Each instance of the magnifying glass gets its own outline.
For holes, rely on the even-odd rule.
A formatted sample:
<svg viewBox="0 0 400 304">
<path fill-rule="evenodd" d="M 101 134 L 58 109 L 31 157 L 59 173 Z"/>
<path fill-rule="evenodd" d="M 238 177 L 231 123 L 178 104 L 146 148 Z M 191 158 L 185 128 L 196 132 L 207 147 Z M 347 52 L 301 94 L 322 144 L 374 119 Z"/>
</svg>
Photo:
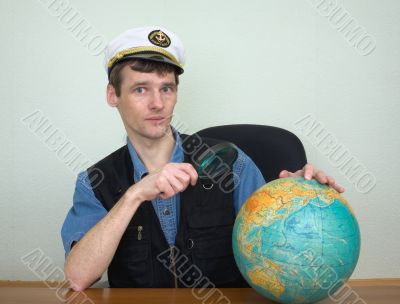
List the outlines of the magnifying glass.
<svg viewBox="0 0 400 304">
<path fill-rule="evenodd" d="M 197 164 L 196 168 L 199 178 L 201 182 L 215 182 L 220 177 L 224 175 L 231 170 L 232 165 L 236 160 L 238 156 L 238 152 L 237 148 L 234 144 L 225 142 L 210 147 L 201 154 L 197 159 Z"/>
</svg>

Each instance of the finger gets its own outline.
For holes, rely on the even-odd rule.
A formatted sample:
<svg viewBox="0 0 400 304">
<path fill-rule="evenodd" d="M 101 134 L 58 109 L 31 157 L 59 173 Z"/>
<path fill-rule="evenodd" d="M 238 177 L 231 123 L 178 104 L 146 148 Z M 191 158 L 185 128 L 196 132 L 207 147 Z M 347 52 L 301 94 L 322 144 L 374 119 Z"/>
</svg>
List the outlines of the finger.
<svg viewBox="0 0 400 304">
<path fill-rule="evenodd" d="M 329 176 L 327 176 L 328 184 L 330 186 L 340 193 L 343 193 L 345 191 L 344 187 L 343 187 L 340 185 L 336 184 L 336 183 L 333 177 Z"/>
<path fill-rule="evenodd" d="M 287 170 L 283 170 L 283 172 L 282 170 L 279 176 L 280 178 L 291 177 L 302 176 L 303 174 L 303 170 L 299 170 L 295 172 L 292 172 Z"/>
<path fill-rule="evenodd" d="M 156 184 L 160 194 L 159 195 L 162 199 L 166 199 L 172 197 L 176 193 L 170 184 L 165 176 L 160 176 L 157 181 Z"/>
<path fill-rule="evenodd" d="M 279 174 L 279 178 L 285 178 L 289 176 L 289 171 L 285 170 L 282 170 Z"/>
<path fill-rule="evenodd" d="M 180 180 L 179 181 L 185 188 L 190 184 L 191 180 L 191 176 L 186 172 L 182 170 L 177 170 L 174 172 L 173 173 L 176 179 Z"/>
<path fill-rule="evenodd" d="M 170 185 L 173 189 L 174 190 L 174 194 L 184 191 L 187 187 L 189 183 L 188 184 L 189 178 L 186 178 L 187 182 L 186 183 L 181 181 L 180 179 L 175 176 L 170 176 L 168 179 L 168 181 Z"/>
<path fill-rule="evenodd" d="M 330 176 L 327 176 L 327 182 L 330 186 L 334 187 L 335 183 L 336 184 L 334 179 Z"/>
<path fill-rule="evenodd" d="M 310 164 L 306 164 L 303 169 L 304 171 L 304 178 L 308 180 L 309 180 L 313 177 L 314 171 L 314 167 Z"/>
<path fill-rule="evenodd" d="M 195 184 L 197 180 L 197 173 L 194 169 L 192 165 L 187 163 L 168 163 L 163 169 L 160 174 L 165 178 L 167 183 L 171 186 L 175 194 L 184 191 L 191 182 Z"/>
<path fill-rule="evenodd" d="M 168 199 L 174 195 L 167 194 L 163 192 L 161 192 L 159 196 L 160 198 L 164 200 Z"/>
<path fill-rule="evenodd" d="M 340 193 L 343 193 L 345 190 L 345 188 L 337 184 L 333 185 L 335 186 L 332 186 L 334 189 Z"/>
<path fill-rule="evenodd" d="M 198 174 L 191 164 L 187 163 L 168 163 L 163 169 L 163 174 L 170 173 L 178 177 L 183 181 L 187 179 L 177 172 L 181 172 L 189 177 L 190 183 L 194 186 L 197 181 Z"/>
<path fill-rule="evenodd" d="M 193 187 L 196 183 L 198 178 L 198 174 L 197 172 L 191 164 L 187 163 L 180 163 L 178 167 L 179 168 L 185 172 L 185 173 L 189 175 L 190 179 L 190 183 Z"/>
<path fill-rule="evenodd" d="M 323 171 L 317 171 L 315 174 L 315 178 L 319 183 L 323 184 L 327 184 L 328 182 L 328 181 L 327 177 Z"/>
<path fill-rule="evenodd" d="M 296 176 L 294 177 L 304 176 L 304 171 L 305 170 L 301 169 L 293 173 L 290 173 L 290 176 Z"/>
<path fill-rule="evenodd" d="M 184 190 L 187 186 L 189 182 L 189 177 L 184 171 L 180 170 L 174 166 L 168 166 L 163 169 L 159 177 L 160 182 L 161 180 L 161 185 L 162 185 L 168 189 L 169 189 L 168 185 L 169 186 L 173 189 L 173 193 L 168 193 L 173 195 Z"/>
</svg>

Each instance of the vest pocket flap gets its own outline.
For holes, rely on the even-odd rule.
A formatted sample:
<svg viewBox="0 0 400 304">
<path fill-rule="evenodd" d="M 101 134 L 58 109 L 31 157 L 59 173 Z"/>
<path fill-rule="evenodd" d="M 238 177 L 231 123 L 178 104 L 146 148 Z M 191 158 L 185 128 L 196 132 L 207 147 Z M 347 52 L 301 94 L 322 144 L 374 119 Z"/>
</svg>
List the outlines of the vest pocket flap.
<svg viewBox="0 0 400 304">
<path fill-rule="evenodd" d="M 211 209 L 209 210 L 203 210 L 200 212 L 196 212 L 192 214 L 187 216 L 188 226 L 192 228 L 204 228 L 220 226 L 234 225 L 234 216 L 230 214 L 225 210 L 217 209 Z"/>
<path fill-rule="evenodd" d="M 232 247 L 231 238 L 219 238 L 221 239 L 195 240 L 194 243 L 194 253 L 197 258 L 206 259 L 211 258 L 215 258 L 229 256 L 233 255 Z"/>
</svg>

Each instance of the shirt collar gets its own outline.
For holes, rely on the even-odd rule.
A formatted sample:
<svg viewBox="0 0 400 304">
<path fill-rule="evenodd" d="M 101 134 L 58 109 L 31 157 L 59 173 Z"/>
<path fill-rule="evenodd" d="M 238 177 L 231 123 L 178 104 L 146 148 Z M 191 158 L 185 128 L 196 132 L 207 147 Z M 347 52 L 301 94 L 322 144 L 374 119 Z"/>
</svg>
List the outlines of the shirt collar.
<svg viewBox="0 0 400 304">
<path fill-rule="evenodd" d="M 127 141 L 128 148 L 134 169 L 134 180 L 136 184 L 139 180 L 149 173 L 147 169 L 141 160 L 134 147 L 130 141 L 128 136 Z M 175 128 L 171 126 L 172 131 L 175 141 L 175 146 L 170 159 L 170 162 L 178 163 L 183 162 L 184 158 L 183 150 L 182 145 L 182 140 L 179 134 Z"/>
</svg>

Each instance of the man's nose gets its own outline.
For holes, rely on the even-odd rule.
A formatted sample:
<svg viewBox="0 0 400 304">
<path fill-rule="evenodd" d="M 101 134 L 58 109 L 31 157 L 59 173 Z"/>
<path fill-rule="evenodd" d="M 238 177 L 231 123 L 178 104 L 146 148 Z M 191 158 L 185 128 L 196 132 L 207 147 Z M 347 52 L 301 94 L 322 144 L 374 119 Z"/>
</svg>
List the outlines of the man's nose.
<svg viewBox="0 0 400 304">
<path fill-rule="evenodd" d="M 159 91 L 154 91 L 151 98 L 150 107 L 153 109 L 162 109 L 164 105 L 162 98 L 162 97 Z"/>
</svg>

